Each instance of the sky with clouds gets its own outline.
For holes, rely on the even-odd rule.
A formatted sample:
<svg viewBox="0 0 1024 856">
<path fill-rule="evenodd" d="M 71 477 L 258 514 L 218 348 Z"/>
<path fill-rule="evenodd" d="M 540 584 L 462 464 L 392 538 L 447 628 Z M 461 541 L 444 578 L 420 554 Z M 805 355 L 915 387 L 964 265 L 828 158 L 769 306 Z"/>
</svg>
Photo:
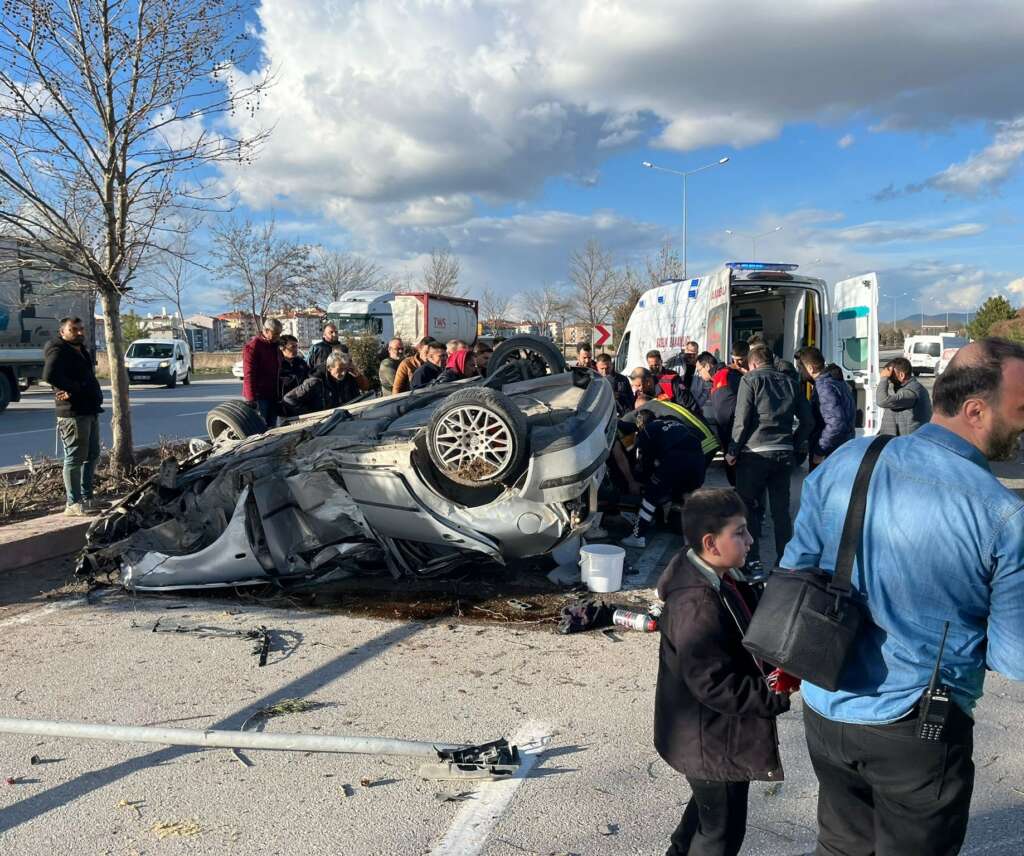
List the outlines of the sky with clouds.
<svg viewBox="0 0 1024 856">
<path fill-rule="evenodd" d="M 596 238 L 623 264 L 640 264 L 666 240 L 681 244 L 681 179 L 641 167 L 645 160 L 676 170 L 690 170 L 728 155 L 730 162 L 689 178 L 689 274 L 752 255 L 749 235 L 772 232 L 758 240 L 758 254 L 835 280 L 876 269 L 883 287 L 882 317 L 926 310 L 974 309 L 984 297 L 998 292 L 1024 303 L 1024 85 L 1024 9 L 1018 0 L 902 0 L 897 4 L 856 0 L 793 0 L 785 4 L 680 0 L 564 0 L 557 4 L 534 0 L 262 0 L 251 7 L 251 28 L 278 80 L 257 113 L 233 116 L 233 132 L 273 125 L 273 137 L 255 164 L 226 171 L 222 177 L 244 213 L 257 218 L 271 214 L 296 237 L 369 256 L 394 273 L 416 277 L 432 247 L 447 247 L 459 256 L 469 293 L 488 287 L 511 295 L 565 279 L 571 251 Z"/>
</svg>

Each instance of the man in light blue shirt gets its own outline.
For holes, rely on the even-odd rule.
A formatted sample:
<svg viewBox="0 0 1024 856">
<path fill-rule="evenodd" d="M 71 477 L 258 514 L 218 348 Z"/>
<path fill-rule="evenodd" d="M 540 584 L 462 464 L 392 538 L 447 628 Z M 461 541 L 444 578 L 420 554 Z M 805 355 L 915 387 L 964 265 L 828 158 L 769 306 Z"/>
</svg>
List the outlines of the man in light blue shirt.
<svg viewBox="0 0 1024 856">
<path fill-rule="evenodd" d="M 1024 681 L 1024 502 L 992 476 L 987 461 L 1011 457 L 1024 427 L 1024 347 L 1006 340 L 986 339 L 962 348 L 933 388 L 933 420 L 914 434 L 892 440 L 882 452 L 869 486 L 865 524 L 853 574 L 853 586 L 871 617 L 858 635 L 836 692 L 803 684 L 808 748 L 820 786 L 818 854 L 956 854 L 966 831 L 974 776 L 971 710 L 981 695 L 986 667 Z M 805 481 L 795 532 L 780 563 L 786 568 L 817 567 L 832 571 L 855 476 L 869 439 L 846 443 Z M 919 702 L 930 680 L 946 621 L 950 627 L 940 666 L 941 682 L 950 687 L 953 702 L 941 741 L 917 738 Z"/>
</svg>

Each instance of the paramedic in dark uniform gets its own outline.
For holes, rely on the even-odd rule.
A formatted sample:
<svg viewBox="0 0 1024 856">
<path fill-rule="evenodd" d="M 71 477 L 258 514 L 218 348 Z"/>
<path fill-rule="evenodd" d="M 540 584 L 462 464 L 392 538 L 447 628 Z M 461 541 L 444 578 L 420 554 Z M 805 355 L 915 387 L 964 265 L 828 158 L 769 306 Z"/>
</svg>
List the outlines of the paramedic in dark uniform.
<svg viewBox="0 0 1024 856">
<path fill-rule="evenodd" d="M 645 548 L 646 544 L 645 534 L 650 527 L 657 508 L 673 499 L 674 494 L 691 492 L 703 486 L 705 475 L 705 461 L 700 442 L 687 426 L 676 420 L 659 418 L 648 408 L 636 413 L 635 422 L 636 473 L 642 488 L 642 503 L 632 533 L 620 542 L 623 546 Z"/>
</svg>

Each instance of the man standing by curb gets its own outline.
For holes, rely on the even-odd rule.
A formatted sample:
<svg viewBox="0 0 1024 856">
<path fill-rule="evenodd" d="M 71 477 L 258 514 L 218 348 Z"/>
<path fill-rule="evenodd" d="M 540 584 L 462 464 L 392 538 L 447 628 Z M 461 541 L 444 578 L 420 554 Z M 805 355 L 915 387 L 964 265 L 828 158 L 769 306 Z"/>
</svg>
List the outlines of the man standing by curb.
<svg viewBox="0 0 1024 856">
<path fill-rule="evenodd" d="M 99 414 L 102 410 L 103 395 L 95 373 L 92 353 L 84 346 L 85 330 L 82 320 L 78 317 L 61 319 L 58 337 L 45 345 L 43 378 L 54 390 L 58 431 L 64 446 L 63 476 L 67 497 L 64 513 L 69 516 L 81 516 L 96 509 L 93 493 L 93 477 L 100 453 Z"/>
<path fill-rule="evenodd" d="M 932 421 L 909 436 L 894 438 L 880 455 L 867 495 L 867 509 L 852 575 L 853 595 L 870 613 L 855 637 L 835 691 L 803 683 L 805 733 L 818 784 L 818 854 L 957 854 L 965 838 L 974 781 L 972 710 L 982 694 L 986 668 L 1024 682 L 1024 502 L 992 475 L 987 461 L 1012 458 L 1024 426 L 1024 347 L 1004 339 L 984 339 L 962 348 L 934 385 Z M 847 442 L 805 480 L 795 532 L 782 560 L 782 567 L 835 569 L 842 524 L 857 472 L 870 440 Z M 927 691 L 934 670 L 944 691 L 937 702 Z M 912 512 L 914 525 L 900 525 Z"/>
</svg>

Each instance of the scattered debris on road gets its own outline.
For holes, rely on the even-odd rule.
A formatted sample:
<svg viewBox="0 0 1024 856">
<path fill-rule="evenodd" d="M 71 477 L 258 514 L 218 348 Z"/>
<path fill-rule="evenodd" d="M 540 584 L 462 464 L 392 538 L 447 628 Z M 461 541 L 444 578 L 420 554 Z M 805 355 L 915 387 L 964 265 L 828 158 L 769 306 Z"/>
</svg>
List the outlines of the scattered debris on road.
<svg viewBox="0 0 1024 856">
<path fill-rule="evenodd" d="M 194 820 L 186 821 L 162 821 L 155 823 L 150 829 L 160 841 L 172 837 L 192 837 L 200 835 L 206 831 Z"/>
</svg>

